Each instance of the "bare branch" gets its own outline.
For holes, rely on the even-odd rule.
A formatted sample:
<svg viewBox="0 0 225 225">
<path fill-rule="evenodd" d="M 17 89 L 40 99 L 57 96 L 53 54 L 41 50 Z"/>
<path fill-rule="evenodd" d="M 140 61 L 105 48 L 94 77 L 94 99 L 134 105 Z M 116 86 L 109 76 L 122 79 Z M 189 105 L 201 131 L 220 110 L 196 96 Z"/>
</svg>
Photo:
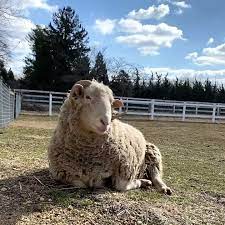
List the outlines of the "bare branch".
<svg viewBox="0 0 225 225">
<path fill-rule="evenodd" d="M 10 36 L 9 32 L 9 28 L 14 18 L 20 16 L 19 14 L 19 10 L 16 9 L 12 0 L 0 0 L 0 60 L 4 60 L 3 61 L 9 57 L 10 55 L 10 50 L 8 46 L 8 39 Z"/>
</svg>

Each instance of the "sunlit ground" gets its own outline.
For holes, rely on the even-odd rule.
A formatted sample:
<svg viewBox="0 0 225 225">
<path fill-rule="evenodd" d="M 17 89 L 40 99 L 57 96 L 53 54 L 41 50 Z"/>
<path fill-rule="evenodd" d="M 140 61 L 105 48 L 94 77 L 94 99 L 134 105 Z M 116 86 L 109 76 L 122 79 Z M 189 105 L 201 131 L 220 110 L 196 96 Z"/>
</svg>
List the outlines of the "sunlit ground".
<svg viewBox="0 0 225 225">
<path fill-rule="evenodd" d="M 216 224 L 225 225 L 225 125 L 197 123 L 166 122 L 158 121 L 126 121 L 142 130 L 147 140 L 159 146 L 163 155 L 164 169 L 164 178 L 167 184 L 174 190 L 171 197 L 160 195 L 154 190 L 137 190 L 121 193 L 108 190 L 93 191 L 76 190 L 56 183 L 49 178 L 47 167 L 48 167 L 46 153 L 49 140 L 57 121 L 57 117 L 31 116 L 20 116 L 18 120 L 0 133 L 0 225 L 19 224 L 82 224 L 125 224 L 129 225 L 136 224 Z"/>
</svg>

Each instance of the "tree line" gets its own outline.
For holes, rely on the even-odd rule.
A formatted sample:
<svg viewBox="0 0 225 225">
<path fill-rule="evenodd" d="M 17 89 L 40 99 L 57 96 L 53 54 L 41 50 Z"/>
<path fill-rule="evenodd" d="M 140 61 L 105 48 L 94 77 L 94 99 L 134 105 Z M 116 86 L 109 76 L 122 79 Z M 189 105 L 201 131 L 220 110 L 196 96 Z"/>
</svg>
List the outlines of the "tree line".
<svg viewBox="0 0 225 225">
<path fill-rule="evenodd" d="M 188 79 L 183 80 L 176 78 L 173 82 L 173 80 L 168 79 L 167 75 L 164 76 L 156 73 L 151 75 L 147 76 L 149 78 L 144 79 L 139 76 L 138 70 L 136 70 L 136 76 L 134 79 L 130 79 L 128 74 L 124 71 L 120 71 L 118 75 L 113 78 L 109 85 L 110 85 L 114 92 L 118 96 L 122 96 L 142 98 L 158 99 L 171 100 L 190 101 L 213 102 L 218 102 L 225 103 L 225 89 L 223 85 L 217 85 L 215 82 L 214 84 L 208 79 L 203 82 L 197 80 L 191 81 Z"/>
<path fill-rule="evenodd" d="M 88 33 L 81 23 L 77 14 L 71 7 L 64 7 L 53 14 L 52 21 L 46 26 L 36 26 L 28 36 L 28 39 L 33 53 L 25 58 L 25 65 L 22 78 L 15 80 L 12 70 L 6 70 L 3 61 L 0 57 L 0 74 L 7 83 L 14 88 L 36 89 L 58 91 L 68 91 L 75 82 L 81 79 L 95 79 L 111 87 L 115 95 L 120 96 L 162 99 L 192 101 L 225 102 L 225 90 L 223 85 L 214 84 L 209 80 L 202 82 L 197 80 L 191 81 L 188 79 L 184 80 L 176 78 L 175 80 L 168 79 L 167 75 L 162 75 L 157 73 L 146 75 L 141 74 L 141 70 L 132 66 L 123 65 L 119 60 L 109 63 L 100 50 L 92 60 L 90 56 L 91 49 L 89 45 Z"/>
</svg>

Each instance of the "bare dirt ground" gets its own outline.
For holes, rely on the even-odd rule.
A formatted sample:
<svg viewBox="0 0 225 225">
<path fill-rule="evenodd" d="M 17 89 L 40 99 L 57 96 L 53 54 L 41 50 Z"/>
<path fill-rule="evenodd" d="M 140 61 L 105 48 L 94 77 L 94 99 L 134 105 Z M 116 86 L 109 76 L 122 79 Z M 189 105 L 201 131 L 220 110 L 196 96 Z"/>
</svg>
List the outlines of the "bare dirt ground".
<svg viewBox="0 0 225 225">
<path fill-rule="evenodd" d="M 225 224 L 225 125 L 212 124 L 151 121 L 138 121 L 131 120 L 125 121 L 140 129 L 145 135 L 147 140 L 159 146 L 163 155 L 164 165 L 164 177 L 169 186 L 173 188 L 173 195 L 169 197 L 157 193 L 154 189 L 148 190 L 137 190 L 121 193 L 106 189 L 97 191 L 85 190 L 76 190 L 70 187 L 55 183 L 49 176 L 46 151 L 50 138 L 58 117 L 30 116 L 21 116 L 11 126 L 0 132 L 0 225 L 28 225 L 57 224 L 61 225 L 118 224 L 125 224 L 129 225 L 138 224 L 164 225 L 169 224 L 216 224 L 221 225 Z"/>
</svg>

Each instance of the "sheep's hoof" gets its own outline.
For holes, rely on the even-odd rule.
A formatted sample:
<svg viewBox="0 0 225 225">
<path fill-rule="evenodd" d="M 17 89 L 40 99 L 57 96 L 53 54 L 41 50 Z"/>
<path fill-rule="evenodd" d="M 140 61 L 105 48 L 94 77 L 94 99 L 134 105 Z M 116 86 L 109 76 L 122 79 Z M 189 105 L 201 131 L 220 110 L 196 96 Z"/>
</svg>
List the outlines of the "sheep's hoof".
<svg viewBox="0 0 225 225">
<path fill-rule="evenodd" d="M 166 195 L 172 195 L 172 191 L 169 187 L 165 187 L 163 188 L 162 188 L 161 192 Z"/>
<path fill-rule="evenodd" d="M 152 186 L 152 182 L 149 180 L 145 179 L 141 179 L 141 188 L 150 188 L 148 187 Z"/>
</svg>

